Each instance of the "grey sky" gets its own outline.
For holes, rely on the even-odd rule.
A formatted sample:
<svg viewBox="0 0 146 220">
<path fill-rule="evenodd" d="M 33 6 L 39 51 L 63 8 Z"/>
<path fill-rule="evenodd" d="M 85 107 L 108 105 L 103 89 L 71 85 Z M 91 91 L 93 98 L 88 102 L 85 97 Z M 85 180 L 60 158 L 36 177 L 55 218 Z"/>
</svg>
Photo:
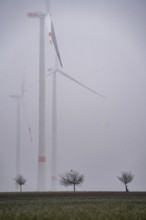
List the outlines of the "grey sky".
<svg viewBox="0 0 146 220">
<path fill-rule="evenodd" d="M 125 190 L 117 177 L 124 170 L 130 171 L 136 176 L 129 189 L 134 190 L 145 190 L 146 180 L 145 174 L 146 160 L 146 132 L 146 101 L 145 97 L 146 47 L 145 41 L 146 37 L 146 2 L 142 0 L 106 0 L 75 1 L 55 0 L 50 3 L 64 69 L 68 74 L 107 97 L 107 99 L 103 99 L 90 93 L 72 82 L 58 75 L 58 141 L 58 174 L 71 169 L 77 170 L 85 175 L 85 182 L 80 190 Z M 22 78 L 25 72 L 25 85 L 27 89 L 38 80 L 38 56 L 39 24 L 37 20 L 27 18 L 27 12 L 32 11 L 45 11 L 43 0 L 20 1 L 0 0 L 0 7 L 0 92 L 0 134 L 0 191 L 6 191 L 15 190 L 14 184 L 15 170 L 16 102 L 8 97 L 11 94 L 20 92 Z M 25 190 L 36 190 L 38 137 L 38 89 L 37 85 L 26 92 L 24 99 L 30 126 L 32 127 L 33 142 L 30 141 L 24 116 L 22 111 L 21 120 L 22 129 L 21 136 L 21 165 L 22 173 L 27 179 Z M 47 131 L 48 177 L 48 190 L 50 190 L 51 154 L 51 98 L 52 78 L 48 77 L 46 81 L 47 123 Z M 46 70 L 54 65 L 54 48 L 49 44 L 46 31 Z M 65 189 L 58 184 L 59 191 Z"/>
</svg>

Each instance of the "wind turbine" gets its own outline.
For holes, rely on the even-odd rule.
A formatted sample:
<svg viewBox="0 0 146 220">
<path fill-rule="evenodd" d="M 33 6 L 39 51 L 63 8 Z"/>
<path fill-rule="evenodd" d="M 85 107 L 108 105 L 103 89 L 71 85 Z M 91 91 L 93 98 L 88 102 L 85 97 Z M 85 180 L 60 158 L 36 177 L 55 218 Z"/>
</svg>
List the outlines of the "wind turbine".
<svg viewBox="0 0 146 220">
<path fill-rule="evenodd" d="M 21 118 L 20 120 L 21 114 L 21 100 L 23 105 L 23 107 L 22 105 L 24 113 L 27 124 L 28 129 L 30 136 L 32 142 L 32 140 L 31 129 L 29 125 L 28 124 L 28 118 L 27 118 L 25 106 L 23 100 L 25 90 L 24 87 L 24 80 L 22 80 L 21 88 L 21 92 L 20 94 L 16 94 L 10 95 L 10 98 L 12 98 L 16 100 L 17 106 L 17 111 L 16 128 L 16 175 L 17 177 L 20 173 L 21 175 L 21 168 L 20 170 L 21 166 L 20 162 L 21 140 Z"/>
<path fill-rule="evenodd" d="M 88 87 L 74 78 L 69 75 L 59 68 L 58 67 L 58 61 L 56 58 L 56 61 L 55 68 L 49 72 L 49 77 L 52 73 L 53 77 L 53 80 L 52 78 L 53 83 L 52 88 L 52 170 L 51 185 L 52 191 L 54 191 L 56 190 L 57 172 L 57 96 L 56 92 L 57 88 L 57 73 L 58 73 L 75 83 L 92 93 L 99 96 L 103 98 L 105 98 L 105 96 L 104 96 L 92 89 Z"/>
<path fill-rule="evenodd" d="M 57 73 L 59 73 L 65 77 L 71 80 L 75 83 L 83 87 L 89 91 L 95 94 L 104 98 L 106 98 L 105 97 L 101 95 L 101 94 L 90 88 L 85 85 L 72 77 L 63 71 L 61 70 L 63 69 L 58 68 L 58 62 L 59 62 L 61 67 L 63 67 L 59 51 L 56 37 L 55 32 L 54 26 L 52 18 L 50 11 L 49 13 L 46 17 L 46 23 L 49 33 L 48 33 L 51 38 L 52 36 L 52 40 L 55 47 L 56 53 L 56 59 L 55 66 L 53 70 L 49 71 L 49 75 L 53 74 L 52 96 L 52 160 L 51 183 L 51 187 L 52 191 L 55 191 L 56 189 L 57 175 L 57 104 L 56 87 Z M 51 19 L 51 30 L 50 27 L 50 17 Z"/>
<path fill-rule="evenodd" d="M 48 13 L 36 12 L 30 12 L 32 13 L 28 13 L 28 17 L 32 18 L 36 18 L 40 20 L 40 32 L 39 51 L 39 137 L 38 156 L 38 174 L 37 187 L 38 191 L 44 191 L 46 188 L 45 183 L 46 185 L 46 154 L 45 125 L 46 118 L 45 105 L 45 47 L 44 32 L 44 28 L 46 20 Z M 53 24 L 51 21 L 52 38 L 53 42 L 58 58 L 60 61 L 61 62 L 59 51 L 57 46 L 57 42 L 55 37 Z"/>
<path fill-rule="evenodd" d="M 44 22 L 46 15 L 46 13 L 38 12 L 30 12 L 32 13 L 28 13 L 28 17 L 32 18 L 36 18 L 39 19 L 40 23 L 40 30 L 39 49 L 39 133 L 38 160 L 38 166 L 37 187 L 38 191 L 44 191 L 46 188 L 46 152 L 45 133 L 45 113 L 46 115 L 45 108 L 45 54 L 44 31 Z"/>
</svg>

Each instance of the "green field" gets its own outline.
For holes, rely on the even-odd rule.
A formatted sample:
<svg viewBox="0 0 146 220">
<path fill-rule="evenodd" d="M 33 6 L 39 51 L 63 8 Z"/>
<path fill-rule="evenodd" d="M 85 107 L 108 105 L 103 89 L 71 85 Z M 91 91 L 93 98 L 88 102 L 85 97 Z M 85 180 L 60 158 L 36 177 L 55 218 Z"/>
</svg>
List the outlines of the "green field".
<svg viewBox="0 0 146 220">
<path fill-rule="evenodd" d="M 21 193 L 0 193 L 0 219 L 3 220 L 11 219 L 12 220 L 25 220 L 23 219 L 32 220 L 82 220 L 132 220 L 146 220 L 146 192 L 131 192 L 127 193 L 121 192 L 74 192 L 76 193 L 68 192 L 36 192 L 32 193 L 26 192 Z"/>
</svg>

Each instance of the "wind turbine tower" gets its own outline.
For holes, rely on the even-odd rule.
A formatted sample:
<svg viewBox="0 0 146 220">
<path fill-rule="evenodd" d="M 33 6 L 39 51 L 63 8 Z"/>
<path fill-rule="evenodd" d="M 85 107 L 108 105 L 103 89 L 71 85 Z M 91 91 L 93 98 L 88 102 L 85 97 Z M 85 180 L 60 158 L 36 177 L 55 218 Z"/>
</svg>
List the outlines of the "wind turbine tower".
<svg viewBox="0 0 146 220">
<path fill-rule="evenodd" d="M 16 100 L 17 106 L 17 110 L 16 127 L 16 177 L 21 174 L 21 161 L 20 163 L 21 157 L 21 107 L 22 107 L 25 118 L 27 125 L 28 130 L 30 137 L 31 142 L 32 140 L 31 128 L 28 123 L 28 119 L 23 98 L 26 91 L 24 88 L 24 80 L 22 80 L 21 91 L 21 93 L 20 94 L 16 94 L 10 95 L 10 98 L 12 98 Z M 17 187 L 16 188 L 17 190 Z"/>
<path fill-rule="evenodd" d="M 20 126 L 21 128 L 20 121 L 20 99 L 22 98 L 22 94 L 20 95 L 10 95 L 10 98 L 12 98 L 16 99 L 17 105 L 17 116 L 16 131 L 16 175 L 17 177 L 20 173 Z"/>
<path fill-rule="evenodd" d="M 28 17 L 32 18 L 36 18 L 39 19 L 40 23 L 40 33 L 39 52 L 39 133 L 38 160 L 38 171 L 37 190 L 40 191 L 45 191 L 46 187 L 46 152 L 45 133 L 45 89 L 45 50 L 44 31 L 44 23 L 46 15 L 45 13 L 37 12 L 31 12 L 33 13 L 28 13 Z"/>
</svg>

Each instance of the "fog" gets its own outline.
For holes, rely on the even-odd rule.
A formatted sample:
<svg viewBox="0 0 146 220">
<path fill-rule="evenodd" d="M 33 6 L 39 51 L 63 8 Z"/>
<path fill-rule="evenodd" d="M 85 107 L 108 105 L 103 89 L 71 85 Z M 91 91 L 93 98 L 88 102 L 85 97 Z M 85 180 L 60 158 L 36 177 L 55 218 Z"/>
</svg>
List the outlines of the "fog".
<svg viewBox="0 0 146 220">
<path fill-rule="evenodd" d="M 55 0 L 51 2 L 51 11 L 54 23 L 64 71 L 73 77 L 106 97 L 106 99 L 91 93 L 73 82 L 58 74 L 57 79 L 57 176 L 69 170 L 76 170 L 85 175 L 85 182 L 76 190 L 123 191 L 124 187 L 117 177 L 124 171 L 131 171 L 135 176 L 133 181 L 129 186 L 130 191 L 146 191 L 146 177 L 145 173 L 146 161 L 146 100 L 145 96 L 146 68 L 146 2 L 142 0 L 83 0 L 77 1 Z M 0 191 L 15 191 L 16 163 L 16 126 L 17 110 L 16 101 L 9 96 L 13 94 L 20 94 L 22 81 L 25 77 L 25 86 L 26 90 L 21 107 L 21 173 L 27 180 L 24 191 L 36 190 L 37 182 L 38 134 L 38 90 L 39 62 L 39 21 L 35 19 L 28 19 L 27 13 L 33 11 L 45 11 L 45 5 L 43 0 L 31 0 L 27 1 L 21 0 L 0 0 L 0 7 L 0 130 Z M 52 75 L 46 78 L 46 137 L 47 159 L 47 190 L 51 190 L 51 146 L 52 94 Z M 46 75 L 49 68 L 54 67 L 55 53 L 53 45 L 49 41 L 46 29 L 45 31 Z M 58 181 L 57 190 L 72 190 L 72 188 L 61 186 Z M 31 126 L 32 136 L 32 142 L 27 127 Z M 22 106 L 24 102 L 25 108 L 25 115 Z"/>
</svg>

